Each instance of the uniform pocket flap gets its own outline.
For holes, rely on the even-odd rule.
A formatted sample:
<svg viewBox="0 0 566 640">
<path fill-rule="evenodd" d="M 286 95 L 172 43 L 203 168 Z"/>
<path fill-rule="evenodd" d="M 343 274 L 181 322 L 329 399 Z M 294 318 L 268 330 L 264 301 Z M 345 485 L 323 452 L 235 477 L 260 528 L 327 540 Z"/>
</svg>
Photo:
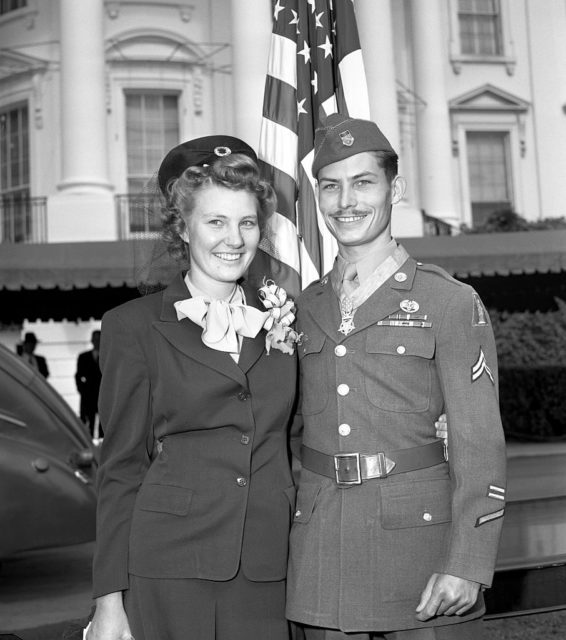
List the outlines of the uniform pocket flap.
<svg viewBox="0 0 566 640">
<path fill-rule="evenodd" d="M 305 485 L 300 487 L 297 496 L 296 507 L 293 520 L 294 523 L 300 523 L 304 524 L 309 522 L 313 512 L 316 499 L 320 491 L 320 485 Z"/>
<path fill-rule="evenodd" d="M 372 327 L 368 332 L 366 346 L 367 353 L 372 353 L 387 354 L 399 356 L 416 356 L 430 359 L 434 356 L 435 348 L 435 340 L 433 332 L 429 329 L 401 328 L 379 327 Z"/>
<path fill-rule="evenodd" d="M 451 521 L 451 484 L 449 478 L 441 478 L 417 482 L 396 483 L 380 487 L 381 501 L 381 521 L 383 529 L 394 529 L 409 528 L 432 525 Z"/>
<path fill-rule="evenodd" d="M 326 337 L 323 333 L 317 333 L 312 336 L 303 336 L 302 341 L 298 348 L 298 354 L 300 360 L 305 356 L 312 353 L 320 353 L 323 347 Z"/>
<path fill-rule="evenodd" d="M 191 500 L 193 495 L 193 491 L 186 488 L 170 485 L 162 485 L 148 484 L 141 487 L 138 503 L 139 508 L 146 511 L 150 511 L 166 513 L 182 516 L 188 513 Z"/>
</svg>

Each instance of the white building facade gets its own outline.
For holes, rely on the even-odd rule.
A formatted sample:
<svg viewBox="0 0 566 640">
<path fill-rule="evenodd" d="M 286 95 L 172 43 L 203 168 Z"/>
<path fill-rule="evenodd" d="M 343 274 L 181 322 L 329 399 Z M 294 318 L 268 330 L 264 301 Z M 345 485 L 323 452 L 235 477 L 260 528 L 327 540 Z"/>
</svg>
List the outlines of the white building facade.
<svg viewBox="0 0 566 640">
<path fill-rule="evenodd" d="M 131 198 L 151 176 L 169 147 L 191 138 L 220 132 L 240 136 L 257 149 L 271 29 L 272 0 L 191 0 L 184 2 L 153 0 L 0 0 L 0 244 L 117 241 L 147 230 L 147 222 L 131 205 Z M 396 235 L 420 235 L 427 230 L 424 213 L 458 232 L 460 225 L 477 226 L 494 210 L 511 209 L 529 220 L 565 216 L 566 181 L 566 0 L 354 0 L 369 90 L 371 114 L 400 153 L 401 172 L 409 182 L 407 196 L 394 221 Z M 83 331 L 81 348 L 87 348 L 92 322 Z"/>
</svg>

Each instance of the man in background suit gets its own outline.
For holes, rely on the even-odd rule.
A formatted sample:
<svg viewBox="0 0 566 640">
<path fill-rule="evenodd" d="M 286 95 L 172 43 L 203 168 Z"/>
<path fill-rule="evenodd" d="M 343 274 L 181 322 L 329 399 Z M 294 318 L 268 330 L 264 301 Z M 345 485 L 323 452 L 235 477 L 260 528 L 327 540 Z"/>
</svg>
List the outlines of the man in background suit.
<svg viewBox="0 0 566 640">
<path fill-rule="evenodd" d="M 95 437 L 95 426 L 98 413 L 98 399 L 101 377 L 101 373 L 99 363 L 100 331 L 96 330 L 92 332 L 91 339 L 93 349 L 79 354 L 77 361 L 77 367 L 75 378 L 77 389 L 80 395 L 80 419 L 88 426 L 93 438 Z M 103 436 L 102 429 L 99 424 L 98 438 Z"/>
<path fill-rule="evenodd" d="M 34 332 L 26 332 L 23 341 L 17 348 L 17 352 L 29 365 L 40 373 L 46 380 L 49 376 L 49 369 L 45 358 L 34 353 L 36 346 L 39 341 Z"/>
</svg>

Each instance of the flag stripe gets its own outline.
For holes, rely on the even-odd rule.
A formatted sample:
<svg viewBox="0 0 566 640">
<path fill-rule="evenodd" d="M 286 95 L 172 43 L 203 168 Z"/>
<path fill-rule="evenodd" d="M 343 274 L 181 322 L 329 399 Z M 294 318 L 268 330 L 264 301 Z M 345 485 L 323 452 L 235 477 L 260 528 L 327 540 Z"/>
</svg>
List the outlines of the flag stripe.
<svg viewBox="0 0 566 640">
<path fill-rule="evenodd" d="M 296 183 L 297 177 L 297 156 L 291 150 L 297 148 L 297 134 L 285 127 L 273 121 L 263 118 L 260 135 L 259 150 L 259 154 L 262 160 L 272 165 L 292 178 Z"/>
<path fill-rule="evenodd" d="M 263 117 L 289 129 L 291 131 L 297 131 L 297 101 L 296 90 L 289 85 L 267 75 L 266 81 L 265 98 L 263 109 Z"/>
<path fill-rule="evenodd" d="M 297 81 L 296 65 L 290 65 L 288 61 L 295 58 L 296 54 L 296 42 L 286 37 L 273 33 L 271 41 L 267 75 L 284 82 L 296 89 Z"/>
<path fill-rule="evenodd" d="M 259 164 L 264 178 L 272 184 L 277 185 L 277 194 L 278 198 L 277 209 L 278 213 L 285 216 L 294 223 L 296 223 L 296 191 L 297 185 L 295 181 L 285 173 L 280 171 L 275 167 L 260 160 Z"/>
</svg>

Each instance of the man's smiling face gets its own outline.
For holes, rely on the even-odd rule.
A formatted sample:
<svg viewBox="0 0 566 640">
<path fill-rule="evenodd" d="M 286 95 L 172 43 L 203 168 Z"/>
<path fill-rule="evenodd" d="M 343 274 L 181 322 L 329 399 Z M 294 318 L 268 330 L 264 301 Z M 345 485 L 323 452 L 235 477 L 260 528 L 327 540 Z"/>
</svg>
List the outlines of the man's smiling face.
<svg viewBox="0 0 566 640">
<path fill-rule="evenodd" d="M 346 258 L 358 259 L 372 250 L 386 245 L 390 240 L 391 205 L 402 197 L 402 188 L 397 176 L 389 183 L 384 170 L 375 154 L 371 152 L 362 152 L 321 168 L 318 175 L 317 191 L 320 209 L 327 226 L 338 242 L 341 255 Z"/>
</svg>

